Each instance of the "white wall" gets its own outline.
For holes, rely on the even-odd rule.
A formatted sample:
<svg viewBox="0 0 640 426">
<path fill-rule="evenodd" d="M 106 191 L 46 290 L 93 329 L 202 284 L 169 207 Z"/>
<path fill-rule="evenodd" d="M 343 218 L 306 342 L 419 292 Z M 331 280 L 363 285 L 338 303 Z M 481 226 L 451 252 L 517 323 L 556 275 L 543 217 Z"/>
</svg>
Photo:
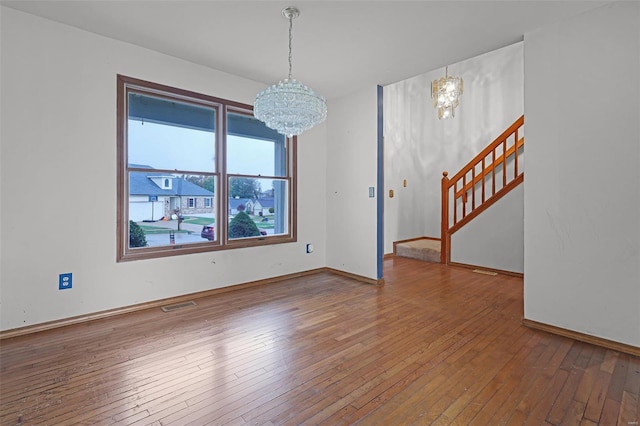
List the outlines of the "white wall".
<svg viewBox="0 0 640 426">
<path fill-rule="evenodd" d="M 1 12 L 1 195 L 0 326 L 3 330 L 291 273 L 325 266 L 326 123 L 299 137 L 298 174 L 298 243 L 278 245 L 121 263 L 116 263 L 116 73 L 250 104 L 263 85 L 138 47 L 2 7 Z M 73 289 L 58 291 L 58 274 L 73 272 Z M 316 248 L 313 254 L 305 254 L 305 242 L 313 242 Z"/>
<path fill-rule="evenodd" d="M 640 347 L 640 9 L 640 3 L 619 2 L 591 11 L 549 27 L 525 35 L 525 81 L 527 141 L 527 169 L 525 183 L 525 318 L 544 323 Z"/>
<path fill-rule="evenodd" d="M 468 265 L 473 265 L 500 270 L 520 273 L 524 273 L 524 246 L 523 242 L 524 228 L 523 205 L 524 193 L 524 185 L 521 184 L 451 236 L 451 261 Z"/>
<path fill-rule="evenodd" d="M 326 161 L 327 173 L 327 266 L 336 269 L 377 280 L 376 246 L 377 227 L 377 213 L 376 198 L 369 198 L 369 187 L 377 187 L 377 87 L 373 87 L 355 93 L 329 102 L 329 109 L 327 137 L 327 156 Z"/>
<path fill-rule="evenodd" d="M 393 242 L 421 236 L 439 237 L 441 222 L 441 173 L 446 170 L 452 176 L 524 113 L 523 43 L 518 43 L 449 66 L 449 74 L 462 76 L 464 83 L 464 91 L 453 119 L 439 121 L 430 96 L 431 81 L 444 76 L 445 69 L 436 70 L 384 87 L 384 123 L 385 145 L 384 151 L 385 189 L 385 253 L 393 252 Z M 491 263 L 498 262 L 502 254 L 517 246 L 522 253 L 523 232 L 508 233 L 491 255 Z M 492 235 L 479 229 L 469 242 L 490 239 Z M 504 264 L 502 269 L 522 270 L 522 257 L 514 263 Z M 459 234 L 454 242 L 453 248 L 461 248 L 467 242 L 464 234 Z M 387 196 L 389 188 L 395 191 L 394 199 Z M 458 260 L 466 263 L 465 256 Z M 408 187 L 402 186 L 406 178 Z"/>
</svg>

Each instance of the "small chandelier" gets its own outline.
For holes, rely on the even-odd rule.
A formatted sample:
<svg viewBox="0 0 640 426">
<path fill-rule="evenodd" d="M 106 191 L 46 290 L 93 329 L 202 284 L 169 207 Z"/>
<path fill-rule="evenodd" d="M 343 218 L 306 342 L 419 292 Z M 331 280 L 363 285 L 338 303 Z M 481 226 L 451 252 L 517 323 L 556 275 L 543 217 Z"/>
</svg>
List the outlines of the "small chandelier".
<svg viewBox="0 0 640 426">
<path fill-rule="evenodd" d="M 294 7 L 288 7 L 282 10 L 282 14 L 289 20 L 289 73 L 287 78 L 271 86 L 257 94 L 254 103 L 254 116 L 265 123 L 267 127 L 271 128 L 289 137 L 300 134 L 325 120 L 327 112 L 327 106 L 325 98 L 315 93 L 312 89 L 292 78 L 292 20 L 299 16 L 299 10 Z"/>
<path fill-rule="evenodd" d="M 434 106 L 437 110 L 439 119 L 454 117 L 455 113 L 455 109 L 459 104 L 459 98 L 463 92 L 463 79 L 460 77 L 453 77 L 448 75 L 448 67 L 446 67 L 445 74 L 446 76 L 432 82 L 431 91 L 431 96 L 433 100 Z"/>
</svg>

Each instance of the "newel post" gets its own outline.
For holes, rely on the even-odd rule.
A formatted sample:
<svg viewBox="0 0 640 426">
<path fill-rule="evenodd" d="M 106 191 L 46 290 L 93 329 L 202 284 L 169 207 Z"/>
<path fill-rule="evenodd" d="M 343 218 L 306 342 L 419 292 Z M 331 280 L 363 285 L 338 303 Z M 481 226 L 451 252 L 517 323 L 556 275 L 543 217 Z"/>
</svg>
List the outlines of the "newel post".
<svg viewBox="0 0 640 426">
<path fill-rule="evenodd" d="M 449 237 L 449 205 L 449 183 L 448 172 L 444 171 L 441 183 L 442 199 L 441 206 L 442 210 L 441 223 L 441 263 L 446 264 L 448 263 Z"/>
</svg>

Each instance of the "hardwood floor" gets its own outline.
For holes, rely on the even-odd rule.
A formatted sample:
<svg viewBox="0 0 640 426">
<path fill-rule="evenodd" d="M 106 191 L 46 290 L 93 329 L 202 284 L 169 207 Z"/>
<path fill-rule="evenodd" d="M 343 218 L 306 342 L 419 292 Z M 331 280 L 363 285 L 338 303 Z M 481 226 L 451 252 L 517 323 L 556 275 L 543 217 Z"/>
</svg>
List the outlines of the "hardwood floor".
<svg viewBox="0 0 640 426">
<path fill-rule="evenodd" d="M 478 274 L 468 270 L 394 257 L 385 260 L 385 285 L 378 287 L 326 272 L 198 299 L 197 306 L 166 313 L 158 308 L 0 341 L 0 424 L 5 425 L 83 424 L 270 425 L 283 424 L 454 425 L 637 425 L 639 416 L 640 358 L 521 326 L 523 299 L 522 278 Z"/>
</svg>

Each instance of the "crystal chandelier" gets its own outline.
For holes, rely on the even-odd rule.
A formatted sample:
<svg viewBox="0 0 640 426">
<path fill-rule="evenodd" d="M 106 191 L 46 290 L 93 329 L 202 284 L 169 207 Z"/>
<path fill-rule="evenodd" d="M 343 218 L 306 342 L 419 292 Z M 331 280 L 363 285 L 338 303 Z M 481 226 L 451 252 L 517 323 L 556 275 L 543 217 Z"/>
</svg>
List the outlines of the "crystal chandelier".
<svg viewBox="0 0 640 426">
<path fill-rule="evenodd" d="M 287 78 L 271 86 L 257 94 L 254 103 L 254 116 L 269 127 L 289 137 L 300 134 L 320 123 L 326 118 L 327 107 L 325 98 L 315 93 L 312 89 L 292 78 L 292 20 L 299 16 L 299 10 L 294 7 L 288 7 L 282 10 L 282 14 L 289 20 L 289 73 Z"/>
<path fill-rule="evenodd" d="M 463 81 L 461 77 L 453 77 L 448 75 L 448 67 L 446 67 L 445 74 L 446 76 L 432 82 L 431 91 L 431 96 L 433 100 L 434 106 L 437 110 L 439 119 L 454 117 L 455 113 L 455 109 L 459 104 L 459 98 L 463 92 Z"/>
</svg>

